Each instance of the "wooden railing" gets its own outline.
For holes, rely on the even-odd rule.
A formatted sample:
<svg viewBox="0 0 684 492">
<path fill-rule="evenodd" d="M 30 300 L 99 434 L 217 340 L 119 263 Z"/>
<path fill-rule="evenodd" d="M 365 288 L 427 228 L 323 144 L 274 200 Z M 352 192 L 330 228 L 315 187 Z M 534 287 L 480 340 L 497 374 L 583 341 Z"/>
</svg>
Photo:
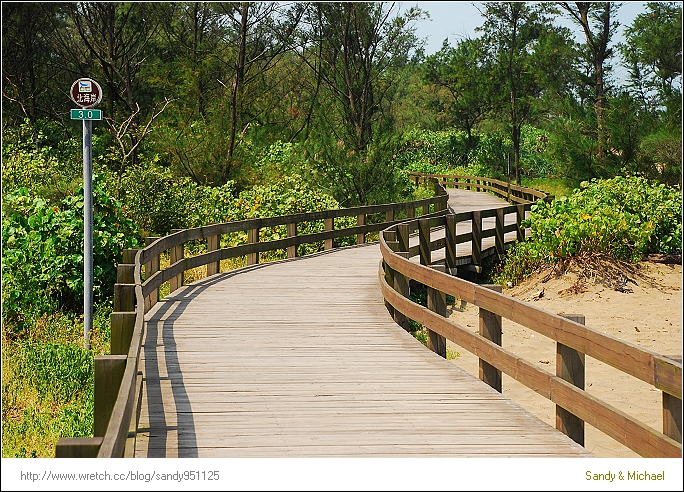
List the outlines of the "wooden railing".
<svg viewBox="0 0 684 492">
<path fill-rule="evenodd" d="M 506 188 L 505 195 L 518 204 L 493 210 L 446 215 L 448 197 L 442 184 L 462 186 L 479 191 L 493 191 L 503 197 L 501 183 L 483 177 L 413 176 L 419 180 L 435 180 L 435 197 L 418 201 L 299 214 L 226 223 L 178 231 L 161 238 L 147 238 L 145 249 L 125 251 L 118 273 L 111 324 L 111 355 L 95 357 L 94 438 L 62 438 L 57 445 L 56 457 L 133 457 L 142 395 L 142 374 L 139 367 L 145 327 L 144 316 L 158 300 L 160 286 L 168 281 L 170 293 L 183 285 L 185 271 L 206 264 L 208 276 L 220 273 L 220 260 L 246 256 L 248 265 L 258 264 L 261 252 L 286 249 L 288 259 L 297 256 L 297 246 L 324 241 L 324 249 L 333 249 L 335 239 L 356 235 L 358 244 L 365 242 L 367 234 L 380 231 L 382 257 L 380 276 L 382 291 L 389 309 L 397 321 L 406 327 L 410 318 L 428 327 L 430 348 L 445 356 L 447 338 L 476 354 L 481 360 L 481 378 L 500 390 L 501 371 L 507 373 L 558 404 L 557 426 L 573 437 L 579 420 L 586 421 L 644 456 L 681 456 L 681 364 L 587 328 L 578 323 L 540 310 L 509 297 L 453 276 L 456 270 L 479 265 L 481 259 L 491 254 L 502 254 L 508 242 L 526 237 L 521 222 L 533 199 L 546 198 L 542 192 L 514 187 Z M 663 391 L 663 435 L 574 386 L 580 383 L 580 377 L 566 374 L 585 353 L 653 385 Z M 542 371 L 500 347 L 500 316 L 505 317 L 557 340 L 561 368 L 558 377 Z M 482 334 L 478 336 L 446 319 L 446 293 L 480 307 Z M 428 287 L 428 309 L 408 300 L 410 278 Z M 259 229 L 285 225 L 288 238 L 259 243 Z M 221 249 L 221 235 L 240 231 L 247 232 L 248 243 Z M 206 238 L 208 252 L 184 258 L 184 243 Z M 323 220 L 325 232 L 298 235 L 297 223 Z M 357 226 L 335 229 L 335 218 L 355 217 Z M 465 257 L 456 255 L 456 244 L 471 244 L 471 253 Z M 443 265 L 433 263 L 431 252 L 445 249 Z M 431 229 L 444 226 L 444 238 L 430 239 Z M 169 252 L 170 266 L 160 270 L 160 254 Z M 456 234 L 459 222 L 470 222 L 471 232 Z M 494 228 L 482 229 L 482 218 L 495 217 Z M 410 235 L 418 229 L 419 243 L 410 247 Z M 504 216 L 515 213 L 515 224 L 504 225 Z M 394 220 L 397 211 L 405 211 L 406 219 Z M 384 215 L 384 221 L 372 221 L 373 214 Z M 506 233 L 514 231 L 515 239 L 505 240 Z M 420 255 L 421 265 L 409 260 Z"/>
<path fill-rule="evenodd" d="M 556 427 L 580 444 L 584 445 L 584 421 L 643 456 L 666 457 L 681 457 L 682 364 L 582 325 L 584 317 L 576 315 L 558 316 L 501 293 L 501 286 L 481 286 L 454 276 L 463 263 L 474 263 L 476 255 L 484 256 L 502 250 L 502 215 L 506 209 L 483 211 L 480 216 L 497 215 L 495 230 L 480 233 L 478 242 L 474 232 L 481 230 L 478 216 L 471 212 L 428 219 L 424 218 L 411 220 L 389 227 L 380 233 L 381 258 L 379 276 L 383 296 L 390 312 L 398 324 L 408 329 L 410 319 L 427 327 L 429 348 L 446 358 L 446 339 L 475 354 L 479 359 L 479 378 L 501 392 L 501 373 L 507 374 L 556 404 Z M 654 429 L 584 391 L 584 360 L 585 354 L 654 386 L 662 391 L 663 433 Z M 501 347 L 501 321 L 503 317 L 555 340 L 557 344 L 556 374 L 549 373 Z M 480 321 L 479 335 L 446 318 L 446 294 L 478 306 Z M 409 298 L 410 281 L 425 285 L 428 291 L 427 307 L 411 302 Z M 472 244 L 471 256 L 459 259 L 455 253 L 457 244 Z M 473 233 L 455 235 L 456 223 L 470 220 Z M 444 262 L 432 262 L 431 252 L 445 247 Z M 442 239 L 431 239 L 431 229 L 441 225 L 446 230 Z M 480 241 L 484 236 L 495 236 L 495 243 L 484 250 Z M 410 246 L 410 235 L 418 231 L 418 245 Z M 482 181 L 469 184 L 471 188 L 491 186 Z M 420 263 L 409 260 L 420 255 Z"/>
<path fill-rule="evenodd" d="M 178 231 L 161 238 L 147 238 L 145 248 L 140 250 L 126 250 L 119 265 L 114 294 L 114 305 L 111 317 L 111 355 L 95 357 L 94 420 L 94 438 L 61 438 L 57 445 L 56 457 L 130 457 L 134 456 L 136 435 L 141 406 L 142 384 L 140 357 L 145 329 L 144 316 L 158 300 L 160 287 L 168 281 L 170 293 L 184 285 L 184 271 L 206 265 L 207 277 L 219 273 L 221 260 L 246 256 L 248 266 L 259 263 L 259 253 L 285 249 L 287 258 L 295 258 L 298 245 L 322 242 L 324 250 L 335 248 L 335 239 L 356 235 L 356 244 L 366 243 L 366 235 L 378 232 L 401 221 L 394 217 L 400 211 L 404 212 L 401 220 L 418 216 L 434 217 L 446 214 L 448 197 L 443 187 L 434 180 L 435 197 L 415 201 L 305 213 L 224 223 Z M 286 226 L 287 238 L 259 243 L 259 229 Z M 247 233 L 248 243 L 221 249 L 221 236 L 241 231 Z M 207 252 L 191 257 L 185 257 L 185 243 L 206 238 Z M 323 220 L 324 232 L 298 234 L 298 224 Z M 356 226 L 335 229 L 335 220 L 344 217 L 356 218 Z M 169 252 L 170 266 L 160 270 L 160 254 Z"/>
<path fill-rule="evenodd" d="M 475 176 L 459 175 L 429 174 L 414 172 L 409 173 L 417 186 L 421 182 L 434 179 L 439 181 L 444 188 L 450 187 L 467 189 L 473 191 L 489 191 L 502 198 L 510 202 L 521 203 L 530 203 L 541 199 L 552 200 L 553 196 L 547 194 L 541 191 L 513 184 L 495 179 Z"/>
</svg>

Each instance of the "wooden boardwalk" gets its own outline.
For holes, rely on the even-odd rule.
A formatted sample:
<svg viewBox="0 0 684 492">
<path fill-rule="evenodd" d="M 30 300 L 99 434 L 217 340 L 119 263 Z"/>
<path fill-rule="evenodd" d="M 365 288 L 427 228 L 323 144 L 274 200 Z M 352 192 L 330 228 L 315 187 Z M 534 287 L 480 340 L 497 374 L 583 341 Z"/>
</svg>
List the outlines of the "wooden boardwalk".
<svg viewBox="0 0 684 492">
<path fill-rule="evenodd" d="M 369 244 L 223 273 L 184 287 L 162 300 L 149 313 L 142 365 L 145 381 L 136 457 L 283 457 L 402 456 L 483 457 L 590 456 L 584 449 L 452 363 L 434 354 L 393 322 L 384 305 L 377 278 L 380 255 L 378 244 Z"/>
<path fill-rule="evenodd" d="M 488 210 L 509 205 L 507 202 L 487 193 L 456 189 L 448 189 L 449 198 L 448 203 L 449 212 L 454 213 L 481 210 Z M 471 256 L 471 245 L 467 243 L 456 244 L 456 257 Z M 472 228 L 470 222 L 459 222 L 456 227 L 456 234 L 465 234 L 471 232 Z M 494 228 L 496 222 L 494 217 L 482 218 L 483 230 Z M 444 260 L 445 255 L 444 248 L 432 251 L 432 262 Z M 431 241 L 444 237 L 444 227 L 434 229 L 431 233 Z M 516 213 L 511 213 L 504 216 L 504 225 L 516 224 Z M 483 238 L 483 249 L 494 245 L 494 237 Z M 514 241 L 517 233 L 515 231 L 504 234 L 505 241 Z M 410 246 L 418 245 L 418 237 L 415 235 L 410 238 Z M 410 261 L 419 262 L 419 256 L 414 256 Z"/>
</svg>

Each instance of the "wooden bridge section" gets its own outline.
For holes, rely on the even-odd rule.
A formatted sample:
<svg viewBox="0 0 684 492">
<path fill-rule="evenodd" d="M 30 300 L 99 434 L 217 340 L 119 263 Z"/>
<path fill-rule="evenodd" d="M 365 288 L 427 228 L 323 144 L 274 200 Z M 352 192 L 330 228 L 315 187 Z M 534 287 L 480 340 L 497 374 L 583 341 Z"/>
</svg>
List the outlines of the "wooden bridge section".
<svg viewBox="0 0 684 492">
<path fill-rule="evenodd" d="M 547 456 L 564 457 L 588 455 L 584 449 L 450 362 L 429 351 L 394 322 L 385 307 L 376 276 L 381 253 L 376 243 L 224 273 L 182 288 L 158 303 L 149 314 L 142 366 L 146 378 L 136 453 L 140 457 L 193 457 L 394 456 Z"/>
<path fill-rule="evenodd" d="M 488 178 L 465 176 L 417 175 L 413 179 L 434 185 L 435 196 L 421 200 L 235 221 L 176 231 L 162 238 L 147 238 L 145 249 L 125 251 L 117 271 L 111 327 L 111 354 L 94 358 L 94 437 L 59 439 L 56 457 L 131 457 L 448 456 L 582 456 L 585 421 L 643 456 L 681 457 L 682 363 L 585 327 L 579 320 L 563 318 L 459 277 L 470 277 L 489 255 L 503 255 L 507 246 L 526 237 L 523 219 L 536 199 L 549 199 L 544 193 Z M 593 357 L 662 391 L 663 433 L 644 424 L 584 391 L 584 356 Z M 541 370 L 501 347 L 501 318 L 512 320 L 557 342 L 556 374 Z M 502 372 L 556 403 L 556 429 L 551 428 L 501 395 Z M 447 295 L 479 307 L 479 334 L 472 333 L 446 317 Z M 452 341 L 480 358 L 480 381 L 446 360 L 446 340 Z M 407 332 L 413 319 L 427 329 L 429 351 Z M 247 267 L 222 272 L 221 260 L 245 258 Z M 202 266 L 207 277 L 186 286 L 185 272 Z M 427 307 L 413 302 L 409 295 L 414 288 L 427 290 Z M 305 244 L 324 251 L 301 258 Z M 462 189 L 491 192 L 512 204 Z M 260 264 L 260 254 L 288 259 Z M 162 254 L 171 263 L 161 268 Z M 159 296 L 166 285 L 170 294 Z"/>
</svg>

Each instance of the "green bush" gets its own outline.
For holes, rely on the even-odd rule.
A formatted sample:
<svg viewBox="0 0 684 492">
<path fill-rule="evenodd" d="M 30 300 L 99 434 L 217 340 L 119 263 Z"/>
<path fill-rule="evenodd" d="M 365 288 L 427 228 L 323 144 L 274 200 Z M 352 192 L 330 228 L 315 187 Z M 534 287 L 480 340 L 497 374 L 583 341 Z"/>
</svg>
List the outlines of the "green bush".
<svg viewBox="0 0 684 492">
<path fill-rule="evenodd" d="M 448 170 L 468 166 L 467 151 L 467 136 L 465 132 L 452 129 L 443 131 L 417 130 L 409 132 L 403 137 L 401 147 L 397 155 L 397 161 L 400 168 L 404 169 L 410 166 L 435 166 L 440 169 Z"/>
<path fill-rule="evenodd" d="M 60 437 L 92 437 L 93 425 L 93 365 L 95 356 L 108 353 L 110 341 L 110 321 L 111 307 L 98 307 L 94 312 L 90 351 L 83 349 L 82 333 L 83 325 L 81 317 L 75 314 L 58 312 L 32 318 L 29 328 L 13 340 L 5 328 L 3 333 L 2 370 L 2 418 L 3 426 L 2 457 L 53 457 L 56 443 Z"/>
<path fill-rule="evenodd" d="M 83 190 L 81 186 L 76 194 L 63 199 L 58 205 L 50 204 L 46 199 L 35 197 L 25 187 L 3 196 L 2 245 L 3 291 L 3 322 L 20 324 L 31 315 L 63 309 L 82 313 L 83 287 Z M 123 250 L 137 246 L 137 231 L 133 223 L 122 215 L 120 204 L 107 193 L 98 177 L 94 175 L 93 196 L 94 209 L 93 218 L 93 233 L 94 299 L 96 303 L 104 302 L 111 297 L 116 279 L 116 267 Z"/>
<path fill-rule="evenodd" d="M 18 127 L 3 128 L 2 161 L 2 192 L 6 194 L 20 188 L 30 189 L 34 195 L 51 200 L 59 200 L 73 193 L 82 181 L 82 148 L 75 138 L 65 138 L 55 123 L 47 123 L 32 125 L 26 122 Z"/>
<path fill-rule="evenodd" d="M 387 135 L 377 138 L 363 150 L 359 150 L 346 144 L 342 140 L 335 142 L 330 139 L 316 144 L 309 151 L 313 156 L 309 181 L 315 187 L 334 197 L 341 206 L 350 207 L 403 201 L 410 197 L 412 192 L 411 183 L 401 171 L 399 145 L 396 138 Z"/>
<path fill-rule="evenodd" d="M 260 186 L 255 186 L 251 189 L 241 192 L 236 202 L 234 213 L 230 220 L 242 220 L 263 217 L 270 217 L 300 213 L 339 209 L 339 204 L 333 197 L 314 189 L 300 177 L 296 175 L 289 175 L 271 184 Z M 269 228 L 261 228 L 260 233 L 260 241 L 266 241 L 282 239 L 287 237 L 286 225 Z M 310 234 L 324 231 L 323 221 L 298 223 L 298 235 Z M 318 251 L 322 248 L 322 244 L 304 244 L 299 246 L 299 254 L 310 254 Z M 355 226 L 355 219 L 344 217 L 336 220 L 335 227 L 340 228 Z M 246 242 L 246 233 L 236 233 L 231 239 L 234 244 Z M 341 238 L 335 241 L 339 246 L 353 244 L 356 240 L 354 235 L 354 242 L 349 238 Z M 284 253 L 273 252 L 265 255 L 271 259 L 284 258 Z"/>
<path fill-rule="evenodd" d="M 158 160 L 154 159 L 143 166 L 130 168 L 123 174 L 118 189 L 123 205 L 123 214 L 134 222 L 144 235 L 166 235 L 173 229 L 187 228 L 205 225 L 212 222 L 222 222 L 230 219 L 234 214 L 234 182 L 229 182 L 219 187 L 199 186 L 189 178 L 175 176 L 171 170 L 156 164 Z"/>
<path fill-rule="evenodd" d="M 612 179 L 594 179 L 590 182 L 585 182 L 569 196 L 565 196 L 548 203 L 540 202 L 533 206 L 531 216 L 522 225 L 532 228 L 531 239 L 517 245 L 509 255 L 499 280 L 515 282 L 534 269 L 542 265 L 555 263 L 559 260 L 591 253 L 604 253 L 619 260 L 636 262 L 644 255 L 651 253 L 680 253 L 682 245 L 682 199 L 681 190 L 652 182 L 641 176 L 619 176 Z"/>
<path fill-rule="evenodd" d="M 433 174 L 449 174 L 472 175 L 501 179 L 505 179 L 507 171 L 507 154 L 513 152 L 511 136 L 500 132 L 474 134 L 472 148 L 468 148 L 468 140 L 465 132 L 451 129 L 444 131 L 417 130 L 407 133 L 404 137 L 402 147 L 397 156 L 397 164 L 404 170 Z M 522 174 L 533 177 L 542 177 L 555 174 L 552 163 L 547 156 L 548 134 L 544 131 L 529 125 L 524 125 L 521 130 L 520 166 Z"/>
</svg>

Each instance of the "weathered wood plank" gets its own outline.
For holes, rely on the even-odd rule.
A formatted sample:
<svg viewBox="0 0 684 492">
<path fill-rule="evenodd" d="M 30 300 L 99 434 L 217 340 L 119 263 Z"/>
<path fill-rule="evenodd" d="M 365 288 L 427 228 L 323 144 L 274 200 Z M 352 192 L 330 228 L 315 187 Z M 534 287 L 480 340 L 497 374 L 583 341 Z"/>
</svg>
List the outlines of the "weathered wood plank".
<svg viewBox="0 0 684 492">
<path fill-rule="evenodd" d="M 363 245 L 294 260 L 266 264 L 240 272 L 226 272 L 184 287 L 160 302 L 149 312 L 143 364 L 146 381 L 136 456 L 281 456 L 580 456 L 588 454 L 571 441 L 446 360 L 434 354 L 394 323 L 385 307 L 377 282 L 378 245 Z"/>
</svg>

